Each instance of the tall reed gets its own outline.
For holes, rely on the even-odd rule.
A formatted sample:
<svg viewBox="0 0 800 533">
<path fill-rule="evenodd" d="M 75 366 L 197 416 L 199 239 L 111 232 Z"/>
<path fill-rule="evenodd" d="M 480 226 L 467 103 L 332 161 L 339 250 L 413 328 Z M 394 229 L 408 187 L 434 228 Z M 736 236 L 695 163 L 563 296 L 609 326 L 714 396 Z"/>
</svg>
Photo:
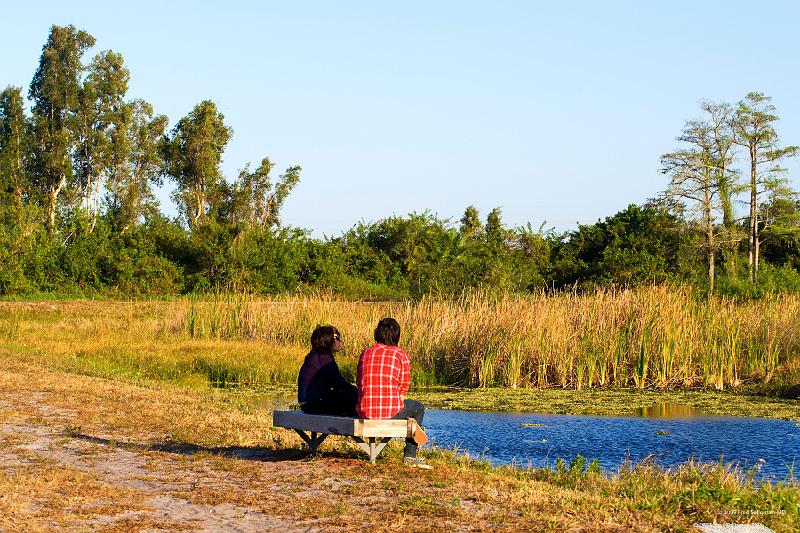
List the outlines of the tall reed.
<svg viewBox="0 0 800 533">
<path fill-rule="evenodd" d="M 697 298 L 688 287 L 653 287 L 627 290 L 600 290 L 590 295 L 575 294 L 497 295 L 473 292 L 451 300 L 425 298 L 416 302 L 367 303 L 337 300 L 329 295 L 263 301 L 247 295 L 218 296 L 207 301 L 185 299 L 176 303 L 167 330 L 197 338 L 232 339 L 256 339 L 280 344 L 305 345 L 315 324 L 333 323 L 340 329 L 353 357 L 372 342 L 372 330 L 380 317 L 395 316 L 403 328 L 401 344 L 414 355 L 414 372 L 427 384 L 457 384 L 479 386 L 587 388 L 600 386 L 676 388 L 706 385 L 721 389 L 748 381 L 770 381 L 782 367 L 797 369 L 800 346 L 800 295 L 783 295 L 760 301 L 740 303 L 723 298 Z"/>
</svg>

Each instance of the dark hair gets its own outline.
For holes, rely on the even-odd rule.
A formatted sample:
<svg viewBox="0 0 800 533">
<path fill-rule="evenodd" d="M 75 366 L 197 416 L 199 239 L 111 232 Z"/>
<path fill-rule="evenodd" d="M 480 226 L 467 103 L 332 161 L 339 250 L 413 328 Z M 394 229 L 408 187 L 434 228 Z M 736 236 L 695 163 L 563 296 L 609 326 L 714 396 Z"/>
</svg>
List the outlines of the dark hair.
<svg viewBox="0 0 800 533">
<path fill-rule="evenodd" d="M 374 332 L 374 337 L 376 342 L 389 346 L 397 346 L 400 338 L 400 327 L 398 322 L 394 318 L 389 317 L 381 319 Z"/>
<path fill-rule="evenodd" d="M 334 326 L 328 325 L 325 326 L 317 325 L 311 336 L 311 351 L 315 353 L 324 353 L 332 355 L 335 340 L 335 336 L 340 336 L 339 331 Z"/>
</svg>

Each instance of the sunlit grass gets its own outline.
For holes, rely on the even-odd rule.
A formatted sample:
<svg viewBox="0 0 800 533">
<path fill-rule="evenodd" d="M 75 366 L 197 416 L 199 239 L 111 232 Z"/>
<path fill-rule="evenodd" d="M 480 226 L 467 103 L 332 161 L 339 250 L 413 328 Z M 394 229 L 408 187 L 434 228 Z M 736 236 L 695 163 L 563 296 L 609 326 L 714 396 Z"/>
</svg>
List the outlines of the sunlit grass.
<svg viewBox="0 0 800 533">
<path fill-rule="evenodd" d="M 271 427 L 270 408 L 257 406 L 250 398 L 236 391 L 212 389 L 193 390 L 171 383 L 142 386 L 120 380 L 101 379 L 39 368 L 33 365 L 1 359 L 0 374 L 11 420 L 64 427 L 64 439 L 79 435 L 107 435 L 121 444 L 110 444 L 137 454 L 166 445 L 170 450 L 178 446 L 195 451 L 189 454 L 159 452 L 159 469 L 170 468 L 183 479 L 200 474 L 202 481 L 188 489 L 196 496 L 198 488 L 214 486 L 213 479 L 225 478 L 213 494 L 204 492 L 205 503 L 235 504 L 245 508 L 274 494 L 273 485 L 288 486 L 293 503 L 312 484 L 323 494 L 315 493 L 312 502 L 335 501 L 361 509 L 379 500 L 395 506 L 385 512 L 388 518 L 404 511 L 437 529 L 448 529 L 441 518 L 455 514 L 459 524 L 474 524 L 476 506 L 513 519 L 509 529 L 532 529 L 547 516 L 554 518 L 553 530 L 567 530 L 575 525 L 602 530 L 689 530 L 694 522 L 750 522 L 749 510 L 761 512 L 754 519 L 778 531 L 795 531 L 800 523 L 797 482 L 792 479 L 754 482 L 755 472 L 720 462 L 716 464 L 687 463 L 668 470 L 649 460 L 607 471 L 579 456 L 562 459 L 554 457 L 549 468 L 533 468 L 523 463 L 494 467 L 484 454 L 470 454 L 458 449 L 422 448 L 423 457 L 436 468 L 429 472 L 411 471 L 401 465 L 402 443 L 394 442 L 373 467 L 368 467 L 362 452 L 356 450 L 349 439 L 331 436 L 322 446 L 322 457 L 308 463 L 320 465 L 311 478 L 302 461 L 289 468 L 304 469 L 299 475 L 277 477 L 273 463 L 226 455 L 225 450 L 249 449 L 293 461 L 306 455 L 299 437 L 291 431 Z M 44 460 L 41 464 L 26 465 L 24 473 L 7 473 L 0 483 L 8 495 L 2 516 L 55 521 L 58 525 L 64 513 L 92 515 L 91 499 L 104 490 L 99 481 Z M 316 508 L 297 504 L 284 511 L 297 521 L 316 515 Z M 111 492 L 120 507 L 134 508 L 146 498 L 127 498 L 118 491 Z M 558 389 L 552 391 L 565 397 L 593 393 L 612 394 L 608 390 L 580 392 Z M 628 390 L 625 395 L 661 394 L 657 391 Z M 42 418 L 38 406 L 49 405 L 49 418 Z M 331 479 L 348 481 L 337 488 L 328 488 Z M 482 523 L 496 526 L 495 517 L 481 516 Z M 526 394 L 525 390 L 504 389 L 508 395 Z M 31 506 L 45 497 L 49 505 Z M 35 403 L 24 400 L 38 395 Z"/>
<path fill-rule="evenodd" d="M 0 303 L 0 344 L 19 356 L 49 361 L 51 365 L 91 374 L 202 382 L 217 386 L 258 387 L 294 383 L 312 331 L 317 324 L 335 324 L 343 334 L 346 351 L 337 357 L 345 375 L 354 380 L 357 355 L 372 342 L 373 326 L 384 316 L 396 316 L 403 328 L 401 343 L 413 356 L 412 378 L 414 387 L 445 385 L 479 387 L 592 389 L 603 388 L 671 389 L 705 387 L 719 390 L 796 379 L 800 372 L 800 296 L 784 295 L 765 300 L 739 303 L 723 299 L 695 299 L 689 289 L 659 287 L 622 291 L 599 291 L 590 295 L 563 294 L 501 297 L 474 293 L 455 300 L 424 299 L 418 302 L 389 302 L 375 303 L 340 301 L 327 296 L 286 297 L 268 302 L 239 294 L 164 302 L 68 302 Z"/>
<path fill-rule="evenodd" d="M 0 355 L 12 356 L 17 360 L 51 368 L 92 375 L 138 380 L 166 380 L 198 387 L 236 387 L 257 389 L 295 382 L 306 349 L 302 346 L 281 345 L 259 341 L 193 339 L 165 332 L 163 315 L 169 313 L 165 303 L 126 303 L 73 302 L 49 304 L 0 304 Z"/>
<path fill-rule="evenodd" d="M 615 471 L 602 470 L 597 461 L 587 461 L 581 454 L 568 460 L 556 458 L 552 465 L 540 468 L 517 464 L 495 467 L 482 454 L 472 454 L 456 449 L 432 449 L 427 456 L 434 464 L 454 465 L 472 471 L 512 478 L 522 483 L 538 482 L 587 494 L 593 494 L 603 499 L 622 498 L 632 503 L 632 509 L 654 511 L 663 516 L 679 516 L 691 523 L 715 520 L 721 523 L 735 523 L 748 520 L 747 511 L 759 511 L 758 521 L 783 530 L 794 530 L 800 522 L 797 481 L 791 473 L 786 479 L 761 482 L 753 481 L 759 466 L 744 470 L 734 464 L 716 463 L 704 463 L 692 460 L 672 468 L 663 468 L 650 458 L 635 464 L 625 463 Z"/>
<path fill-rule="evenodd" d="M 207 301 L 186 300 L 172 304 L 172 317 L 166 325 L 168 332 L 200 339 L 249 339 L 278 344 L 303 345 L 316 324 L 334 323 L 342 332 L 350 348 L 356 352 L 371 343 L 372 328 L 382 316 L 395 316 L 404 328 L 401 342 L 414 356 L 416 385 L 451 384 L 475 386 L 592 388 L 598 386 L 657 388 L 707 386 L 720 390 L 746 383 L 769 383 L 779 372 L 797 373 L 800 369 L 800 295 L 783 295 L 760 301 L 740 303 L 725 299 L 695 298 L 689 288 L 652 287 L 633 290 L 599 291 L 588 296 L 569 293 L 530 296 L 470 294 L 454 300 L 427 298 L 417 302 L 370 303 L 341 301 L 322 296 L 263 302 L 246 295 L 226 295 Z"/>
</svg>

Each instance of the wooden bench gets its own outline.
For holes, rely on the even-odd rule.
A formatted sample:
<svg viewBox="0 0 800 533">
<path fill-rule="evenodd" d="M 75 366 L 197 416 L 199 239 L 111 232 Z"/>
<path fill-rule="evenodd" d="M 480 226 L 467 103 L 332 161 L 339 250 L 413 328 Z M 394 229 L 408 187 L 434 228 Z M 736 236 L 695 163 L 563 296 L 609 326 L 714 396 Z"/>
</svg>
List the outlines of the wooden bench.
<svg viewBox="0 0 800 533">
<path fill-rule="evenodd" d="M 398 419 L 377 420 L 321 415 L 313 415 L 293 410 L 275 410 L 273 414 L 273 426 L 295 430 L 306 443 L 312 453 L 316 453 L 318 447 L 328 435 L 342 435 L 352 437 L 360 448 L 368 454 L 371 463 L 375 464 L 377 457 L 392 438 L 406 439 L 414 438 L 420 445 L 427 441 L 427 437 L 421 428 L 413 418 L 408 420 Z"/>
</svg>

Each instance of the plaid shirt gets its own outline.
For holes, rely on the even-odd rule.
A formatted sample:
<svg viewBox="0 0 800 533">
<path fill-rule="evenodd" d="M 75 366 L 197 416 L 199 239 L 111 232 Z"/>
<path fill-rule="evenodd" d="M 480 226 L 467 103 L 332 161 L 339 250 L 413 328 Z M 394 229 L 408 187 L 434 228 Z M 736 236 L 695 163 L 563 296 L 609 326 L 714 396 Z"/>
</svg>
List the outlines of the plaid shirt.
<svg viewBox="0 0 800 533">
<path fill-rule="evenodd" d="M 378 343 L 362 351 L 359 361 L 357 372 L 358 402 L 356 410 L 359 417 L 369 419 L 389 419 L 402 409 L 403 403 L 400 397 L 407 394 L 410 382 L 410 359 L 408 354 L 403 350 L 395 346 L 388 346 Z"/>
</svg>

